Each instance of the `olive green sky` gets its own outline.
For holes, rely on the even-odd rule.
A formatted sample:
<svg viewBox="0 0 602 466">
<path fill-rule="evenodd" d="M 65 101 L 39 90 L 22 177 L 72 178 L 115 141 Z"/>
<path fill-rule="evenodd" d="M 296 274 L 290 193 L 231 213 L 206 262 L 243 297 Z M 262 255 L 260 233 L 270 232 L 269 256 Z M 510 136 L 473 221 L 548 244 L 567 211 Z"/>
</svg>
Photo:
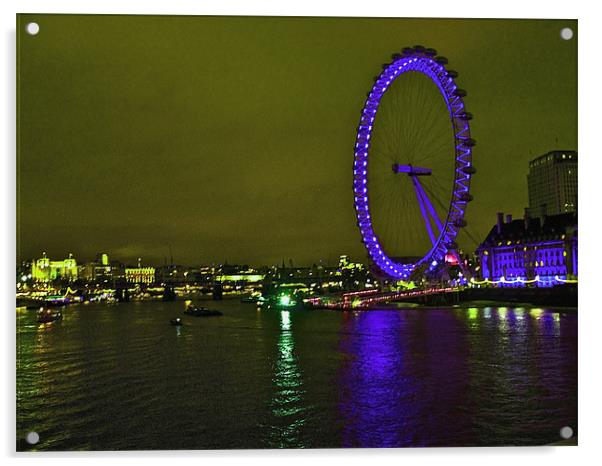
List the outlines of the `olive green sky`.
<svg viewBox="0 0 602 466">
<path fill-rule="evenodd" d="M 562 41 L 558 31 L 567 25 L 577 30 L 576 20 L 476 20 L 40 15 L 21 15 L 18 19 L 18 256 L 23 259 L 40 255 L 63 256 L 72 251 L 78 260 L 87 260 L 101 250 L 125 262 L 139 256 L 146 262 L 162 264 L 171 244 L 176 262 L 189 264 L 214 262 L 274 263 L 291 258 L 299 264 L 331 259 L 344 252 L 361 261 L 366 257 L 355 223 L 352 196 L 352 165 L 355 131 L 364 99 L 383 63 L 404 46 L 419 44 L 436 48 L 460 74 L 457 83 L 469 92 L 464 103 L 475 116 L 470 129 L 478 143 L 474 153 L 473 201 L 466 214 L 472 236 L 483 238 L 499 210 L 521 216 L 527 203 L 526 176 L 529 160 L 552 149 L 577 149 L 577 40 Z M 40 34 L 31 37 L 24 33 L 24 23 L 34 20 L 40 24 Z M 459 243 L 469 249 L 476 245 L 461 235 Z"/>
</svg>

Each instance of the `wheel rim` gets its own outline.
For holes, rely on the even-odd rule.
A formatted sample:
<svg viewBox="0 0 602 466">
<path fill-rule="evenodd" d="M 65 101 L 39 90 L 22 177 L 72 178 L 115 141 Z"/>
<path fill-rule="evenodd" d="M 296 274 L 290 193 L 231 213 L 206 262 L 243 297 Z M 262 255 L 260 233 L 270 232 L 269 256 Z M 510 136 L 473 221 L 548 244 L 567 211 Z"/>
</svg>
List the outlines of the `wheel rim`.
<svg viewBox="0 0 602 466">
<path fill-rule="evenodd" d="M 412 49 L 404 51 L 404 55 L 396 57 L 390 64 L 385 65 L 383 71 L 376 79 L 363 108 L 357 133 L 354 161 L 354 199 L 357 221 L 364 244 L 371 259 L 380 270 L 391 278 L 406 279 L 419 272 L 432 270 L 443 261 L 446 253 L 455 247 L 455 240 L 459 230 L 465 225 L 464 218 L 467 203 L 470 199 L 470 180 L 474 170 L 472 166 L 472 147 L 475 143 L 470 137 L 469 118 L 462 98 L 464 94 L 457 86 L 454 79 L 455 73 L 447 70 L 443 63 L 447 61 L 439 57 L 435 58 L 421 50 Z M 368 162 L 371 152 L 371 140 L 373 125 L 384 95 L 396 79 L 409 72 L 417 72 L 429 78 L 437 87 L 445 102 L 453 137 L 453 145 L 454 169 L 452 190 L 445 218 L 441 220 L 442 227 L 432 247 L 416 261 L 402 262 L 389 256 L 380 241 L 372 222 L 370 206 L 370 193 L 368 187 Z"/>
</svg>

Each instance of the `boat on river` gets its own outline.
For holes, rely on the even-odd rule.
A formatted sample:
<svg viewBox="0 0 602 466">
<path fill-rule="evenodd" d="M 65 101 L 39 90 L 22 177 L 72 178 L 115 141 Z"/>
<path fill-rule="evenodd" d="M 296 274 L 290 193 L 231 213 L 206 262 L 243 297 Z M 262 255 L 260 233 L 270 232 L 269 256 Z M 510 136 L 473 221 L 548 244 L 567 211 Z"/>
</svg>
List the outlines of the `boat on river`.
<svg viewBox="0 0 602 466">
<path fill-rule="evenodd" d="M 56 321 L 62 319 L 62 313 L 59 309 L 58 311 L 50 309 L 44 308 L 40 308 L 37 314 L 37 323 L 47 323 Z"/>
<path fill-rule="evenodd" d="M 206 317 L 217 316 L 221 316 L 224 314 L 221 312 L 216 310 L 212 310 L 204 307 L 198 307 L 189 305 L 184 312 L 185 314 L 190 315 L 196 317 Z"/>
</svg>

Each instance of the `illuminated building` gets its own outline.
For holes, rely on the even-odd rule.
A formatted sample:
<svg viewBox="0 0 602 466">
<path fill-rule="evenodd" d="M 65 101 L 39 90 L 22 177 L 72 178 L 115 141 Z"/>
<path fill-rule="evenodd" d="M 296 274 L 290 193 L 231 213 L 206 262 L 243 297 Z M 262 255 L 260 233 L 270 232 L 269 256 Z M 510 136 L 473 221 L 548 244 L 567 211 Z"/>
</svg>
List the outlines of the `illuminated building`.
<svg viewBox="0 0 602 466">
<path fill-rule="evenodd" d="M 125 276 L 127 283 L 138 284 L 151 284 L 155 282 L 155 267 L 142 267 L 139 258 L 138 263 L 138 267 L 134 268 L 125 267 Z"/>
<path fill-rule="evenodd" d="M 341 255 L 339 259 L 338 269 L 336 270 L 335 275 L 340 277 L 340 285 L 345 290 L 356 290 L 363 289 L 368 281 L 369 283 L 369 272 L 363 264 L 351 262 L 347 255 Z"/>
<path fill-rule="evenodd" d="M 358 270 L 362 270 L 365 268 L 364 264 L 351 262 L 348 256 L 346 255 L 341 255 L 339 259 L 339 264 L 338 266 L 339 270 L 352 270 L 356 269 Z"/>
<path fill-rule="evenodd" d="M 497 223 L 476 251 L 479 258 L 481 279 L 493 282 L 500 286 L 522 287 L 528 285 L 540 287 L 554 286 L 575 278 L 578 274 L 577 260 L 578 238 L 577 217 L 576 212 L 538 218 L 528 218 L 513 220 L 511 215 L 507 215 L 505 223 L 502 213 L 498 213 Z"/>
<path fill-rule="evenodd" d="M 56 261 L 50 260 L 44 251 L 43 257 L 34 261 L 31 267 L 31 273 L 34 281 L 39 282 L 47 282 L 57 280 L 62 280 L 73 281 L 78 279 L 78 269 L 76 261 L 70 253 L 67 259 Z"/>
<path fill-rule="evenodd" d="M 223 264 L 215 273 L 215 282 L 220 283 L 225 291 L 246 289 L 248 287 L 252 288 L 261 287 L 265 275 L 247 265 L 241 265 L 243 266 Z"/>
<path fill-rule="evenodd" d="M 96 257 L 95 261 L 86 263 L 85 265 L 81 267 L 80 277 L 90 282 L 93 282 L 99 284 L 105 284 L 112 283 L 119 268 L 117 264 L 110 264 L 108 254 L 104 253 L 99 253 Z"/>
<path fill-rule="evenodd" d="M 205 266 L 201 266 L 199 267 L 195 267 L 188 270 L 188 277 L 190 282 L 198 284 L 202 286 L 208 286 L 214 282 L 215 271 L 215 267 Z"/>
<path fill-rule="evenodd" d="M 225 275 L 217 275 L 215 278 L 216 281 L 225 282 L 233 282 L 237 283 L 239 282 L 252 283 L 256 283 L 261 281 L 264 279 L 264 275 L 252 273 L 243 273 L 245 274 Z"/>
<path fill-rule="evenodd" d="M 107 253 L 98 253 L 93 269 L 93 280 L 96 282 L 101 282 L 105 283 L 113 279 L 112 272 L 112 268 L 109 263 L 109 259 Z"/>
<path fill-rule="evenodd" d="M 577 151 L 551 151 L 529 162 L 529 172 L 527 176 L 529 201 L 529 216 L 536 218 L 577 211 Z"/>
<path fill-rule="evenodd" d="M 97 253 L 96 263 L 100 265 L 101 266 L 108 266 L 109 264 L 109 259 L 108 254 L 104 253 L 99 253 L 98 255 Z"/>
</svg>

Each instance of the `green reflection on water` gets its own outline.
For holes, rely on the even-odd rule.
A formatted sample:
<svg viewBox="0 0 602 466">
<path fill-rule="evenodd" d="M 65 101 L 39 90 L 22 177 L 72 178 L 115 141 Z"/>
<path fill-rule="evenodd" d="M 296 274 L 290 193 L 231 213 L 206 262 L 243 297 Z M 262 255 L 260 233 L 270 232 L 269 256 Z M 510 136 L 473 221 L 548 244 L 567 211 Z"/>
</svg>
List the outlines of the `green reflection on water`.
<svg viewBox="0 0 602 466">
<path fill-rule="evenodd" d="M 273 418 L 270 435 L 271 445 L 277 447 L 304 447 L 299 437 L 299 430 L 305 423 L 303 402 L 302 375 L 298 367 L 297 358 L 294 351 L 294 339 L 291 327 L 291 313 L 283 309 L 280 313 L 280 332 L 277 345 L 277 359 L 275 365 L 274 377 L 273 381 L 276 388 L 271 403 L 271 411 Z"/>
</svg>

